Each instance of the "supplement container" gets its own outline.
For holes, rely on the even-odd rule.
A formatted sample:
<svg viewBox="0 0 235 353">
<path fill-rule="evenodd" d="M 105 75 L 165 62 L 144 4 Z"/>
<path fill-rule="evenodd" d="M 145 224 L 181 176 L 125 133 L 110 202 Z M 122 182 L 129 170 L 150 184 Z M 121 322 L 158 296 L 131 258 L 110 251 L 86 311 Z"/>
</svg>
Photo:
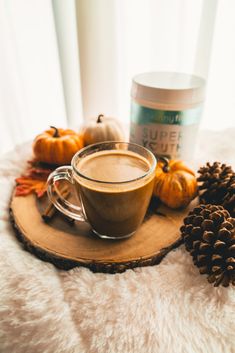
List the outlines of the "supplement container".
<svg viewBox="0 0 235 353">
<path fill-rule="evenodd" d="M 196 140 L 205 92 L 205 80 L 199 77 L 182 73 L 166 72 L 151 72 L 137 75 L 133 78 L 131 94 L 132 100 L 131 107 L 130 142 L 136 143 L 148 148 L 157 156 L 165 156 L 169 158 L 178 158 L 186 160 L 192 159 L 194 155 Z"/>
</svg>

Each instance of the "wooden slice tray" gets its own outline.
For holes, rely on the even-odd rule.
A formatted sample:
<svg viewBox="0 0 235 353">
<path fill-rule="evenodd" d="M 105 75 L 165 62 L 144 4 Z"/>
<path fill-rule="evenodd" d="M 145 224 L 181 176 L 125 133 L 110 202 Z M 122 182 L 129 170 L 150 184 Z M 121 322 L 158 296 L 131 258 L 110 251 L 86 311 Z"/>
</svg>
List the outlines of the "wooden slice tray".
<svg viewBox="0 0 235 353">
<path fill-rule="evenodd" d="M 84 266 L 89 268 L 95 272 L 104 272 L 111 273 L 122 272 L 130 268 L 158 264 L 161 260 L 169 251 L 178 246 L 181 242 L 179 229 L 186 214 L 188 213 L 189 209 L 181 211 L 174 211 L 161 206 L 158 210 L 162 215 L 153 213 L 150 208 L 145 220 L 137 232 L 131 238 L 123 240 L 106 240 L 100 239 L 92 233 L 89 225 L 84 222 L 76 222 L 72 225 L 67 222 L 58 212 L 48 224 L 42 220 L 41 215 L 46 206 L 47 198 L 39 202 L 33 194 L 28 196 L 20 197 L 13 196 L 10 207 L 10 217 L 18 239 L 22 241 L 26 249 L 45 261 L 49 261 L 59 268 L 66 269 L 70 269 L 76 266 Z"/>
</svg>

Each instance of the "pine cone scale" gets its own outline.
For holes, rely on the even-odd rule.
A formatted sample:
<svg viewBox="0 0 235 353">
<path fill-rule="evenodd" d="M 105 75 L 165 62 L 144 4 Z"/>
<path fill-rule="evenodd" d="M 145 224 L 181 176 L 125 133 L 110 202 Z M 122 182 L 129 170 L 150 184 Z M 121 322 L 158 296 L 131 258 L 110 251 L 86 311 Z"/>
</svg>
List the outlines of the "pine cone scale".
<svg viewBox="0 0 235 353">
<path fill-rule="evenodd" d="M 192 256 L 194 264 L 198 267 L 201 274 L 208 274 L 208 281 L 216 286 L 221 285 L 227 287 L 231 283 L 235 285 L 235 219 L 230 216 L 229 212 L 220 205 L 198 205 L 184 220 L 184 224 L 181 228 L 181 233 L 187 250 Z"/>
<path fill-rule="evenodd" d="M 208 204 L 223 205 L 225 209 L 227 209 L 234 218 L 235 216 L 235 174 L 231 167 L 226 165 L 219 162 L 214 162 L 213 164 L 207 163 L 205 167 L 202 167 L 198 170 L 199 176 L 197 179 L 199 183 L 199 191 L 203 191 L 200 194 L 200 202 L 203 204 Z"/>
</svg>

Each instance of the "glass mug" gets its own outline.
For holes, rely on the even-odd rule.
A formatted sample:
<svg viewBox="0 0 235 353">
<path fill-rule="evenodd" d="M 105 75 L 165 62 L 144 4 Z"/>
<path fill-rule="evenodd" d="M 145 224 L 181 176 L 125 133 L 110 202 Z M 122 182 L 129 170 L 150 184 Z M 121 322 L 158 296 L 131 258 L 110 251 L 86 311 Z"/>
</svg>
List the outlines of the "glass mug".
<svg viewBox="0 0 235 353">
<path fill-rule="evenodd" d="M 63 166 L 58 168 L 49 176 L 47 184 L 47 190 L 49 199 L 59 211 L 72 218 L 79 221 L 86 221 L 91 225 L 93 232 L 101 238 L 116 239 L 128 238 L 134 233 L 142 222 L 146 213 L 152 194 L 154 183 L 156 164 L 156 159 L 152 152 L 141 146 L 133 143 L 119 142 L 104 142 L 88 146 L 77 152 L 74 156 L 71 162 L 71 166 Z M 58 189 L 58 184 L 63 180 L 65 180 L 73 185 L 76 195 L 80 201 L 81 207 L 70 202 L 61 196 Z"/>
</svg>

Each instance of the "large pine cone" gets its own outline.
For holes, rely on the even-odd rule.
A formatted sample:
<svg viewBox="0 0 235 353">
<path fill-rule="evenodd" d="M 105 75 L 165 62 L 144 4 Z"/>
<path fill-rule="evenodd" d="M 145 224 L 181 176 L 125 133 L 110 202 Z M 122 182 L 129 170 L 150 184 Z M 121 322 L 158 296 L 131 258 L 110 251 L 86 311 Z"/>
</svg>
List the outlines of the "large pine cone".
<svg viewBox="0 0 235 353">
<path fill-rule="evenodd" d="M 235 219 L 231 217 L 228 211 L 221 206 L 209 205 L 199 205 L 192 210 L 184 220 L 184 225 L 180 228 L 187 252 L 188 250 L 193 258 L 194 264 L 199 267 L 200 274 L 208 274 L 208 281 L 216 286 L 222 285 L 226 287 L 228 286 L 230 282 L 235 286 Z"/>
<path fill-rule="evenodd" d="M 213 164 L 207 163 L 206 166 L 200 168 L 198 172 L 200 175 L 197 179 L 199 183 L 199 190 L 203 190 L 200 194 L 200 202 L 204 204 L 210 204 L 221 205 L 225 208 L 230 212 L 231 216 L 235 217 L 235 174 L 231 167 L 226 165 L 219 162 L 214 162 Z"/>
</svg>

